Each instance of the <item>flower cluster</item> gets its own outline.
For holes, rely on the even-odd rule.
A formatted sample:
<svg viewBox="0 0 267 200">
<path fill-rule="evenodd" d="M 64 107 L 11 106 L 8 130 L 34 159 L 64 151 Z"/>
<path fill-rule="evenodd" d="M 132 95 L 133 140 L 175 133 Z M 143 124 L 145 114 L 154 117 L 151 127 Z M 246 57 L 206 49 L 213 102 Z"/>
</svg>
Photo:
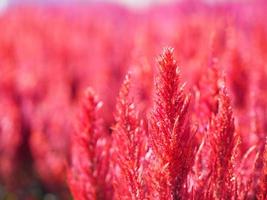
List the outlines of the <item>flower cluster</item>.
<svg viewBox="0 0 267 200">
<path fill-rule="evenodd" d="M 135 12 L 110 4 L 93 4 L 89 6 L 53 7 L 24 6 L 10 7 L 0 15 L 0 195 L 0 199 L 7 199 L 15 197 L 19 199 L 31 199 L 50 198 L 69 199 L 71 194 L 76 200 L 108 199 L 266 199 L 267 193 L 266 177 L 267 157 L 267 122 L 266 118 L 267 108 L 267 26 L 265 22 L 267 5 L 264 1 L 256 0 L 248 4 L 227 2 L 216 5 L 186 1 L 168 6 L 158 6 Z M 157 63 L 154 59 L 160 54 Z M 172 46 L 162 50 L 166 46 Z"/>
<path fill-rule="evenodd" d="M 89 184 L 88 188 L 81 189 L 77 186 L 70 184 L 70 188 L 74 191 L 78 189 L 80 193 L 72 192 L 75 199 L 187 199 L 248 199 L 253 198 L 266 199 L 265 167 L 266 155 L 265 142 L 253 157 L 254 161 L 249 163 L 251 168 L 244 174 L 243 169 L 249 149 L 243 152 L 241 148 L 241 135 L 236 129 L 235 117 L 240 118 L 234 115 L 229 94 L 226 88 L 224 77 L 219 73 L 217 68 L 211 67 L 209 72 L 210 84 L 211 89 L 207 92 L 210 96 L 197 97 L 201 89 L 189 90 L 181 83 L 180 70 L 173 56 L 173 49 L 165 48 L 158 61 L 158 72 L 155 78 L 153 106 L 146 110 L 152 110 L 150 114 L 143 115 L 133 99 L 135 95 L 129 73 L 125 78 L 120 91 L 117 102 L 115 120 L 115 125 L 112 129 L 112 137 L 110 137 L 110 156 L 109 173 L 106 178 L 111 176 L 110 182 L 106 182 L 113 190 L 107 197 L 108 190 L 102 191 L 103 197 L 91 196 L 94 192 L 86 190 L 97 187 L 97 182 L 92 187 L 92 180 L 85 180 L 79 182 L 84 187 Z M 72 160 L 80 159 L 84 162 L 93 162 L 91 156 L 84 156 L 81 152 L 78 156 L 74 153 L 82 147 L 87 153 L 91 152 L 92 139 L 97 137 L 99 128 L 95 124 L 95 116 L 88 119 L 86 127 L 94 127 L 87 138 L 87 145 L 82 144 L 73 147 Z M 96 173 L 87 174 L 92 164 L 85 164 L 72 162 L 72 168 L 86 168 L 86 172 L 80 172 L 79 176 L 92 176 Z M 203 110 L 206 120 L 201 119 L 201 114 L 195 112 L 202 109 L 205 104 L 208 111 Z M 88 102 L 87 107 L 97 108 L 92 103 Z M 77 134 L 79 138 L 83 138 L 83 130 Z M 190 98 L 200 102 L 194 104 L 190 102 Z M 79 196 L 84 193 L 90 196 L 86 198 Z M 206 78 L 200 80 L 207 82 Z M 107 148 L 102 148 L 103 152 Z"/>
</svg>

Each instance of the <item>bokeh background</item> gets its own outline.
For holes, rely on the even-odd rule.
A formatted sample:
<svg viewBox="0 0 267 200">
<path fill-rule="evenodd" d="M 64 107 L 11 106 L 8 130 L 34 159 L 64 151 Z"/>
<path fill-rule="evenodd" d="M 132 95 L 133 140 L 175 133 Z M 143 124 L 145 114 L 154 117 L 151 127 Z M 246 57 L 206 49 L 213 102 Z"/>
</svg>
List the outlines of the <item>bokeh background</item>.
<svg viewBox="0 0 267 200">
<path fill-rule="evenodd" d="M 28 200 L 43 199 L 48 200 L 71 199 L 67 183 L 70 144 L 72 134 L 75 130 L 75 124 L 82 94 L 87 86 L 92 86 L 104 103 L 102 115 L 108 132 L 114 123 L 113 117 L 115 102 L 121 82 L 128 69 L 132 69 L 139 79 L 141 88 L 147 88 L 139 94 L 141 99 L 149 104 L 151 97 L 150 90 L 156 58 L 165 46 L 175 47 L 175 55 L 182 65 L 182 73 L 189 86 L 201 79 L 201 73 L 208 64 L 212 53 L 220 60 L 220 65 L 230 78 L 228 84 L 239 119 L 244 137 L 243 150 L 263 140 L 264 136 L 260 134 L 246 136 L 249 130 L 247 120 L 243 116 L 250 104 L 248 91 L 250 87 L 262 94 L 260 102 L 266 102 L 266 78 L 267 46 L 266 3 L 262 1 L 241 1 L 205 0 L 201 1 L 149 0 L 109 0 L 105 1 L 65 0 L 0 0 L 0 141 L 0 199 L 15 200 Z M 266 113 L 266 103 L 262 103 L 259 109 L 263 119 Z M 252 77 L 260 77 L 258 81 Z"/>
</svg>

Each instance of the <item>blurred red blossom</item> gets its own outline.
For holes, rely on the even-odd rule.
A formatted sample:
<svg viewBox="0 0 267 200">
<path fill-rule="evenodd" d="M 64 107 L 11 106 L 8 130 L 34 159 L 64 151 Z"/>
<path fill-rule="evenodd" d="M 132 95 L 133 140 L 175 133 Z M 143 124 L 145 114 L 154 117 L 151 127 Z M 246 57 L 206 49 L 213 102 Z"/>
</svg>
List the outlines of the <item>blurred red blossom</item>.
<svg viewBox="0 0 267 200">
<path fill-rule="evenodd" d="M 95 95 L 91 89 L 87 89 L 84 99 L 82 107 L 82 111 L 80 116 L 79 125 L 78 129 L 73 137 L 72 148 L 72 167 L 70 170 L 69 181 L 70 187 L 75 198 L 76 199 L 84 200 L 85 199 L 104 199 L 108 198 L 109 193 L 107 189 L 108 176 L 109 156 L 109 145 L 108 136 L 106 131 L 103 127 L 103 121 L 101 121 L 98 114 L 101 107 L 102 103 L 97 100 Z"/>
</svg>

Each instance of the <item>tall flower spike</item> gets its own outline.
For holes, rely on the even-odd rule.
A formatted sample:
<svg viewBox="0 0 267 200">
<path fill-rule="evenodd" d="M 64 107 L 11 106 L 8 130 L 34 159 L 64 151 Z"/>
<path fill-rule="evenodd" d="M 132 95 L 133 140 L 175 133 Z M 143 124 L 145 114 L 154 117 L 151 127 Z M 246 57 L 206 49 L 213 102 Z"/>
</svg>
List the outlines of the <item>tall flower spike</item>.
<svg viewBox="0 0 267 200">
<path fill-rule="evenodd" d="M 101 163 L 108 157 L 103 157 L 103 154 L 99 154 L 101 148 L 101 151 L 106 152 L 106 148 L 108 145 L 102 128 L 100 122 L 97 117 L 98 112 L 102 102 L 98 102 L 93 91 L 90 89 L 86 89 L 84 100 L 82 106 L 81 118 L 79 121 L 79 126 L 78 131 L 74 134 L 73 138 L 72 151 L 72 161 L 70 170 L 69 181 L 70 188 L 75 199 L 82 200 L 105 199 L 105 191 L 104 187 L 105 173 L 103 176 L 103 167 L 108 163 Z"/>
<path fill-rule="evenodd" d="M 118 168 L 119 169 L 115 175 L 114 173 L 114 191 L 115 199 L 133 199 L 131 200 L 145 199 L 145 194 L 143 172 L 143 164 L 144 156 L 146 152 L 146 134 L 144 126 L 143 120 L 141 120 L 135 104 L 130 96 L 129 92 L 131 85 L 131 81 L 130 76 L 131 75 L 127 74 L 120 90 L 119 97 L 117 101 L 116 110 L 116 124 L 114 128 L 113 139 L 115 151 L 115 155 L 114 158 Z"/>
<path fill-rule="evenodd" d="M 217 66 L 216 65 L 216 61 L 211 59 L 211 64 L 207 68 L 203 74 L 197 85 L 195 98 L 194 113 L 192 114 L 193 120 L 197 122 L 198 126 L 198 130 L 196 135 L 197 139 L 200 143 L 199 148 L 196 154 L 194 167 L 193 167 L 195 183 L 193 187 L 198 197 L 202 195 L 201 199 L 202 198 L 208 199 L 208 196 L 204 197 L 207 186 L 210 181 L 210 173 L 213 162 L 210 162 L 211 153 L 210 149 L 212 148 L 209 139 L 207 127 L 210 121 L 212 115 L 216 114 L 218 111 L 218 99 L 217 99 L 219 92 L 219 84 L 221 81 L 221 77 Z"/>
<path fill-rule="evenodd" d="M 230 199 L 234 197 L 235 179 L 233 172 L 234 163 L 235 149 L 237 146 L 237 137 L 235 134 L 234 119 L 229 97 L 224 86 L 223 85 L 219 92 L 218 101 L 218 113 L 212 118 L 210 130 L 211 144 L 213 148 L 213 159 L 214 166 L 212 174 L 212 181 L 214 184 L 213 190 L 214 192 L 214 198 L 223 199 Z"/>
<path fill-rule="evenodd" d="M 186 196 L 185 190 L 187 178 L 193 164 L 195 149 L 195 144 L 188 117 L 189 95 L 186 95 L 184 91 L 184 87 L 180 82 L 180 74 L 179 69 L 173 57 L 173 49 L 169 48 L 166 48 L 161 56 L 159 60 L 159 73 L 155 85 L 155 92 L 154 107 L 150 119 L 150 129 L 149 140 L 157 161 L 158 169 L 155 170 L 155 179 L 152 193 L 160 196 L 152 198 L 169 199 L 177 199 Z"/>
</svg>

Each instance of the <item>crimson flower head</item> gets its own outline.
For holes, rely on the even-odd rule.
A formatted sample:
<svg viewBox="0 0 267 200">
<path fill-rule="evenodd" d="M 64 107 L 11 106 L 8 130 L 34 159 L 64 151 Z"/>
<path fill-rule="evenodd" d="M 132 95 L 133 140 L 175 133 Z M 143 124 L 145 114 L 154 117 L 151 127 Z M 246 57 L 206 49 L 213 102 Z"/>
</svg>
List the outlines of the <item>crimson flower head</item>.
<svg viewBox="0 0 267 200">
<path fill-rule="evenodd" d="M 151 112 L 150 122 L 149 141 L 156 159 L 157 170 L 155 172 L 154 186 L 152 186 L 153 195 L 157 195 L 162 199 L 175 199 L 180 198 L 187 193 L 186 189 L 188 176 L 193 164 L 195 150 L 194 133 L 191 128 L 190 121 L 188 117 L 190 97 L 184 90 L 184 86 L 180 81 L 180 71 L 176 62 L 173 57 L 173 49 L 169 48 L 165 48 L 159 60 L 159 70 L 155 85 L 155 95 L 153 111 Z"/>
<path fill-rule="evenodd" d="M 107 140 L 104 130 L 101 126 L 101 122 L 98 117 L 99 110 L 102 103 L 98 101 L 94 93 L 91 89 L 87 89 L 85 93 L 84 100 L 81 109 L 81 117 L 78 122 L 79 122 L 79 127 L 73 136 L 72 153 L 72 159 L 69 176 L 69 185 L 75 199 L 82 200 L 88 200 L 95 199 L 104 198 L 107 193 L 108 189 L 106 191 L 105 185 L 108 163 L 108 150 L 107 152 L 108 144 Z"/>
<path fill-rule="evenodd" d="M 212 117 L 210 128 L 211 147 L 214 154 L 212 155 L 213 157 L 212 161 L 214 170 L 212 170 L 212 179 L 214 198 L 225 199 L 231 199 L 233 195 L 236 191 L 236 180 L 237 178 L 234 173 L 234 165 L 237 143 L 238 138 L 235 132 L 234 120 L 232 108 L 230 103 L 230 99 L 224 86 L 221 87 L 218 96 L 218 110 L 216 115 Z"/>
<path fill-rule="evenodd" d="M 117 102 L 116 109 L 116 124 L 114 128 L 113 137 L 113 142 L 115 151 L 114 156 L 114 165 L 115 169 L 114 176 L 114 185 L 115 199 L 131 199 L 136 200 L 141 199 L 145 199 L 146 193 L 144 184 L 144 158 L 146 151 L 147 147 L 146 132 L 144 125 L 144 120 L 142 120 L 130 92 L 131 86 L 131 81 L 130 74 L 127 74 L 123 83 L 120 90 L 119 95 Z"/>
</svg>

